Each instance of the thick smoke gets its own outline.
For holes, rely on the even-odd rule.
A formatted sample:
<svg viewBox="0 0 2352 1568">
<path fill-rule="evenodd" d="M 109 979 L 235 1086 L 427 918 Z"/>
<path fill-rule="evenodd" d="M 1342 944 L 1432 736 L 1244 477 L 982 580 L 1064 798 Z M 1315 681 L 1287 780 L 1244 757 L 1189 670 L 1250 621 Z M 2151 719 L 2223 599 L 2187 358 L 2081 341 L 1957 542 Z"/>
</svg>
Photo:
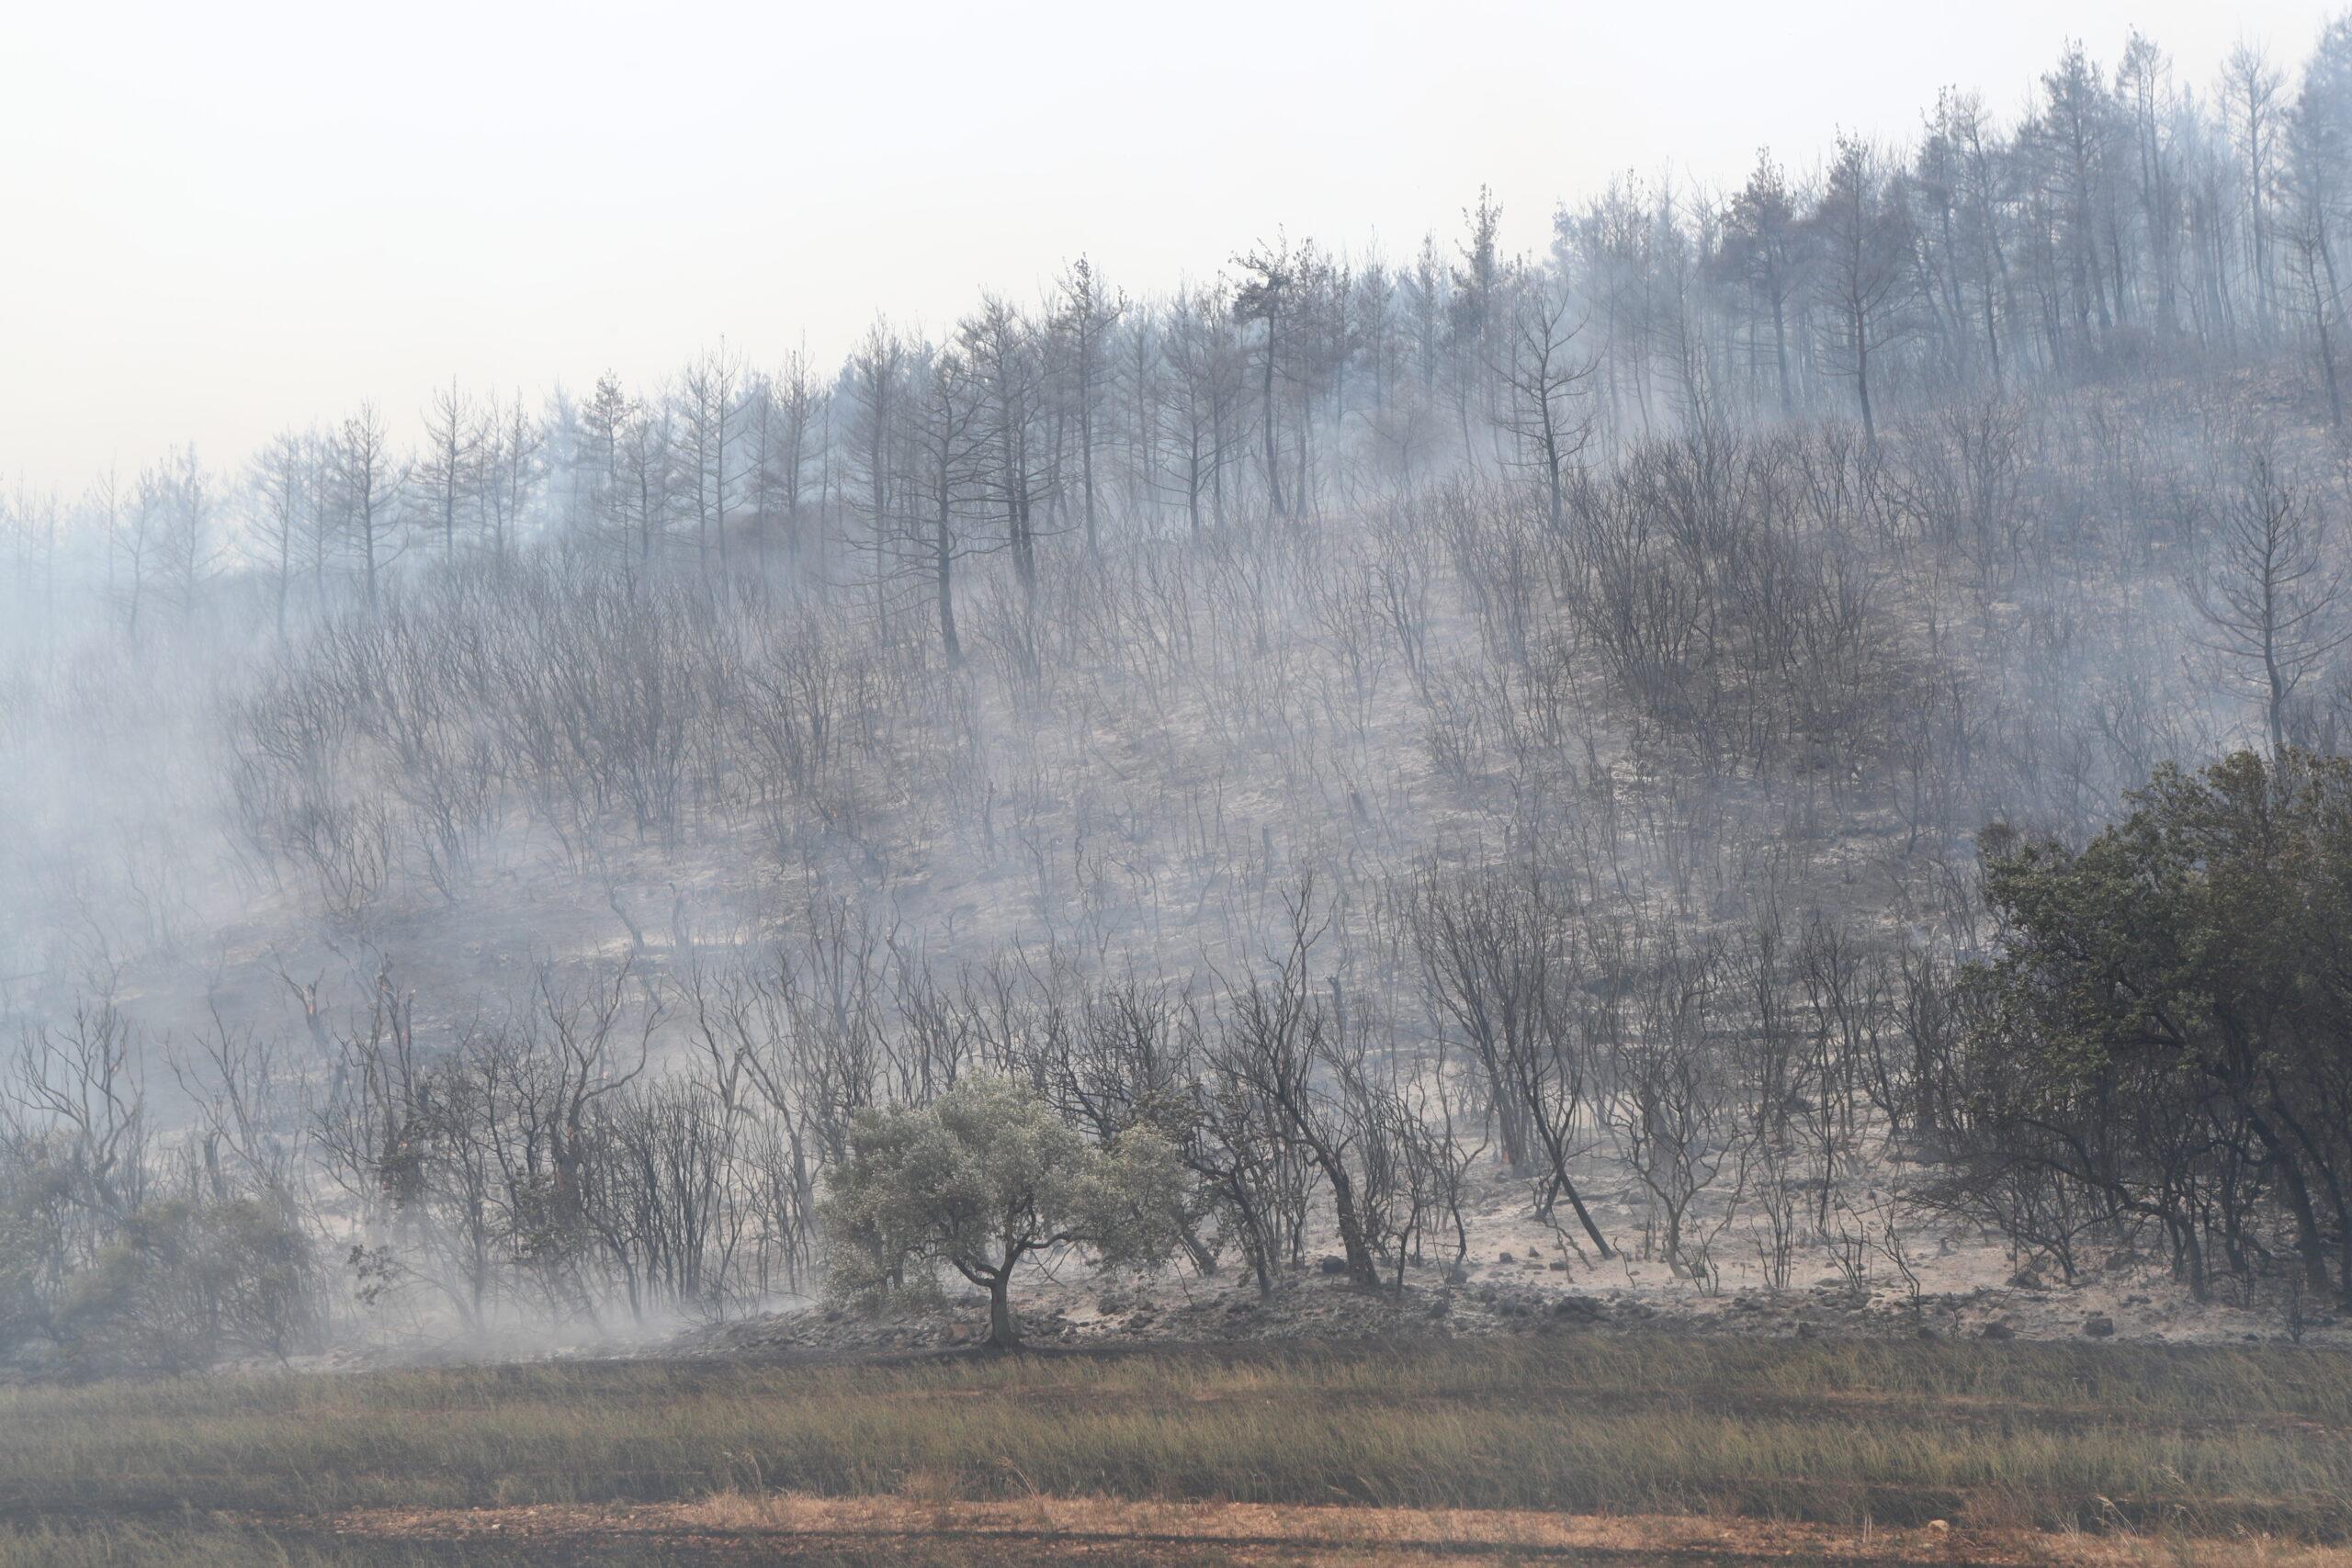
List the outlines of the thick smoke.
<svg viewBox="0 0 2352 1568">
<path fill-rule="evenodd" d="M 1275 1276 L 1349 1182 L 1351 1267 L 1441 1255 L 1466 1173 L 1501 1162 L 1582 1246 L 1649 1247 L 1703 1279 L 1723 1225 L 1760 1225 L 1784 1283 L 1794 1235 L 1830 1234 L 1834 1180 L 1888 1134 L 1949 1134 L 1953 965 L 1984 950 L 1976 835 L 1989 826 L 2081 842 L 2159 765 L 2290 743 L 2334 750 L 2347 721 L 2341 254 L 2352 237 L 2352 29 L 2340 23 L 2292 81 L 2241 60 L 2211 100 L 2188 96 L 2138 43 L 2115 72 L 2070 51 L 2017 124 L 1949 96 L 1908 147 L 1840 141 L 1810 175 L 1765 160 L 1736 192 L 1620 185 L 1559 214 L 1549 256 L 1502 255 L 1491 201 L 1400 265 L 1287 241 L 1247 250 L 1201 288 L 1137 299 L 1078 261 L 1035 302 L 988 299 L 934 342 L 879 325 L 838 369 L 701 355 L 669 383 L 356 412 L 228 466 L 182 451 L 70 497 L 10 502 L 0 728 L 0 1005 L 15 1060 L 0 1080 L 0 1199 L 25 1277 L 0 1272 L 0 1334 L 63 1311 L 59 1281 L 102 1258 L 139 1214 L 282 1264 L 282 1291 L 233 1303 L 234 1342 L 277 1351 L 338 1320 L 401 1326 L 667 1322 L 819 1290 L 821 1199 L 860 1108 L 923 1102 L 974 1071 L 1012 1074 L 1094 1134 L 1164 1122 L 1188 1152 L 1187 1247 Z M 1580 1219 L 1577 1171 L 1600 1159 L 1645 1193 L 1642 1233 L 1605 1237 Z M 159 1328 L 126 1356 L 192 1354 Z"/>
</svg>

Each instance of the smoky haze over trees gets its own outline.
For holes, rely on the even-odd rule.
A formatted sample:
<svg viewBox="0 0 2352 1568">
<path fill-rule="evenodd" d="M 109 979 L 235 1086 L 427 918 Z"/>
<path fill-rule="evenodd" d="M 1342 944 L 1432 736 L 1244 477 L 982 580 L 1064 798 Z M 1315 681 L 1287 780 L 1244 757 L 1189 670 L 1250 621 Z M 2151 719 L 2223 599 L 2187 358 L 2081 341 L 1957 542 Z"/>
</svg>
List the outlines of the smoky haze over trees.
<svg viewBox="0 0 2352 1568">
<path fill-rule="evenodd" d="M 1908 142 L 1769 149 L 1736 190 L 1622 179 L 1560 207 L 1545 254 L 1505 254 L 1488 193 L 1402 257 L 1277 232 L 1203 257 L 1202 280 L 1161 295 L 1071 257 L 1037 299 L 989 296 L 928 333 L 882 317 L 840 367 L 702 349 L 663 384 L 442 390 L 232 454 L 176 450 L 69 495 L 6 495 L 0 660 L 0 1340 L 29 1359 L 175 1370 L 222 1353 L 286 1354 L 336 1326 L 612 1323 L 737 1312 L 832 1280 L 914 1292 L 944 1267 L 985 1288 L 1003 1340 L 1016 1267 L 1057 1249 L 1237 1272 L 1271 1294 L 1319 1248 L 1366 1289 L 1459 1261 L 1471 1192 L 1499 1179 L 1581 1257 L 1663 1259 L 1691 1290 L 1905 1265 L 1902 1225 L 1959 1218 L 2068 1273 L 2093 1242 L 2150 1247 L 2200 1297 L 2352 1296 L 2352 1123 L 2325 926 L 2265 921 L 2226 964 L 2213 942 L 2257 908 L 2334 909 L 2352 858 L 2338 762 L 2352 728 L 2352 480 L 2344 270 L 2352 231 L 2352 20 L 2296 62 L 2242 50 L 2214 84 L 2180 81 L 2155 39 L 2062 53 L 2019 117 L 1947 93 Z M 1852 1195 L 1894 1150 L 1921 1162 L 1897 1209 Z"/>
</svg>

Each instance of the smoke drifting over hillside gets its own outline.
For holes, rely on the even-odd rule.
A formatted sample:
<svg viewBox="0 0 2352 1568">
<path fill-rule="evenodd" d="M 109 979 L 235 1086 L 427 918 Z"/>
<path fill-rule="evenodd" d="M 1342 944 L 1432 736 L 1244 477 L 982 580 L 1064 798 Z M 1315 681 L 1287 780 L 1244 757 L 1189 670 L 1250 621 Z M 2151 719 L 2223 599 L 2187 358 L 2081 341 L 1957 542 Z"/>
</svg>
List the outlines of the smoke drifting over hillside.
<svg viewBox="0 0 2352 1568">
<path fill-rule="evenodd" d="M 2352 24 L 2292 65 L 2243 52 L 2209 94 L 2136 35 L 2118 61 L 2066 51 L 2020 118 L 1947 95 L 1904 145 L 1841 139 L 1807 175 L 1766 157 L 1731 190 L 1622 181 L 1561 208 L 1546 254 L 1512 256 L 1486 195 L 1401 262 L 1353 257 L 1281 233 L 1151 298 L 1073 258 L 1037 299 L 989 297 L 929 336 L 878 322 L 842 365 L 699 352 L 668 380 L 516 395 L 453 384 L 418 415 L 368 404 L 236 459 L 189 451 L 7 507 L 0 660 L 0 1340 L 39 1356 L 151 1367 L 312 1343 L 334 1326 L 653 1320 L 729 1312 L 822 1285 L 826 1199 L 872 1113 L 1001 1074 L 1100 1147 L 1146 1131 L 1182 1163 L 1178 1258 L 1276 1282 L 1328 1235 L 1363 1283 L 1446 1262 L 1467 1183 L 1501 1170 L 1570 1247 L 1654 1257 L 1711 1290 L 1734 1255 L 1776 1290 L 1815 1248 L 1902 1258 L 1896 1218 L 1846 1190 L 1894 1146 L 1950 1161 L 1905 1198 L 2067 1262 L 2082 1235 L 2146 1232 L 2199 1292 L 2339 1240 L 2322 1179 L 2352 1171 L 2340 1125 L 2290 1148 L 2228 1104 L 2191 1141 L 2156 1096 L 2136 1146 L 1988 1166 L 1996 1107 L 1969 964 L 1996 952 L 1978 843 L 2086 843 L 2163 764 L 2339 750 L 2352 716 L 2344 259 L 2352 244 Z M 91 1294 L 128 1247 L 164 1283 Z M 170 1275 L 193 1255 L 241 1260 L 234 1285 Z M 1595 1171 L 1624 1200 L 1615 1221 L 1587 1212 Z M 200 1325 L 157 1307 L 211 1291 Z"/>
</svg>

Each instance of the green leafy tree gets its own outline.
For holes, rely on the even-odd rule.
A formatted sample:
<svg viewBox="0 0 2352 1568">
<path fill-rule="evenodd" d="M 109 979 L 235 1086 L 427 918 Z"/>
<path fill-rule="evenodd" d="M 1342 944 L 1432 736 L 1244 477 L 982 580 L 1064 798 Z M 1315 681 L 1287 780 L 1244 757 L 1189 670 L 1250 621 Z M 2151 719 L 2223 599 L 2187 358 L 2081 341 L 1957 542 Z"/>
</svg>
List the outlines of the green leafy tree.
<svg viewBox="0 0 2352 1568">
<path fill-rule="evenodd" d="M 989 1343 L 1003 1349 L 1018 1343 L 1009 1289 L 1019 1264 L 1040 1251 L 1061 1246 L 1080 1247 L 1103 1263 L 1156 1261 L 1177 1243 L 1182 1169 L 1169 1141 L 1148 1128 L 1132 1128 L 1103 1145 L 1091 1142 L 1010 1079 L 980 1076 L 964 1079 L 927 1107 L 859 1112 L 852 1127 L 849 1158 L 835 1176 L 827 1217 L 836 1283 L 849 1292 L 876 1292 L 903 1282 L 909 1263 L 947 1266 L 990 1295 Z"/>
<path fill-rule="evenodd" d="M 202 1370 L 232 1354 L 267 1354 L 281 1359 L 317 1341 L 325 1312 L 310 1242 L 292 1214 L 277 1202 L 245 1199 L 209 1203 L 172 1199 L 145 1204 L 126 1216 L 118 1237 L 65 1280 L 54 1314 L 55 1329 L 72 1364 L 88 1373 L 153 1371 L 175 1374 Z"/>
<path fill-rule="evenodd" d="M 2289 750 L 2274 760 L 2242 751 L 2192 775 L 2167 765 L 2131 798 L 2132 812 L 2078 852 L 2004 835 L 1987 838 L 1986 895 L 2004 925 L 2001 954 L 1975 976 L 1985 1003 L 1971 1032 L 1973 1097 L 1965 1117 L 1976 1147 L 2057 1173 L 2118 1217 L 2157 1221 L 2170 1238 L 2177 1264 L 2201 1290 L 2216 1242 L 2240 1271 L 2259 1257 L 2254 1219 L 2267 1208 L 2290 1227 L 2304 1283 L 2352 1301 L 2352 761 Z"/>
</svg>

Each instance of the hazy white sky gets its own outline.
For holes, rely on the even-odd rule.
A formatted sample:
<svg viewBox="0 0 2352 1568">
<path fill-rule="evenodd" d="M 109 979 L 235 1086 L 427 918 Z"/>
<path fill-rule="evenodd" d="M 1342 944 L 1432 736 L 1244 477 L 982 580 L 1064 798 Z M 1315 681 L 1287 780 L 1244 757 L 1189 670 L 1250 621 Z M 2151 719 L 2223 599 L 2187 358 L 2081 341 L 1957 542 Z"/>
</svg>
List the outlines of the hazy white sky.
<svg viewBox="0 0 2352 1568">
<path fill-rule="evenodd" d="M 1542 247 L 1552 209 L 1627 167 L 1721 183 L 1743 173 L 1759 143 L 1809 164 L 1839 126 L 1901 137 L 1943 84 L 1980 88 L 1997 108 L 2017 105 L 2069 35 L 2111 63 L 2133 23 L 2173 51 L 2180 79 L 2202 91 L 2241 36 L 2299 61 L 2334 0 L 2065 0 L 1530 3 L 1245 0 L 1086 3 L 645 4 L 111 4 L 20 0 L 0 29 L 0 473 L 73 491 L 112 462 L 128 471 L 184 439 L 224 465 L 283 426 L 335 417 L 367 396 L 410 430 L 429 388 L 453 375 L 477 390 L 586 382 L 605 367 L 652 380 L 721 336 L 763 363 L 801 341 L 830 362 L 880 309 L 912 325 L 948 322 L 986 285 L 1026 295 L 1082 249 L 1118 284 L 1144 292 L 1208 270 L 1278 225 L 1349 248 L 1406 253 L 1432 223 L 1450 231 L 1483 179 L 1505 204 L 1510 247 Z"/>
</svg>

